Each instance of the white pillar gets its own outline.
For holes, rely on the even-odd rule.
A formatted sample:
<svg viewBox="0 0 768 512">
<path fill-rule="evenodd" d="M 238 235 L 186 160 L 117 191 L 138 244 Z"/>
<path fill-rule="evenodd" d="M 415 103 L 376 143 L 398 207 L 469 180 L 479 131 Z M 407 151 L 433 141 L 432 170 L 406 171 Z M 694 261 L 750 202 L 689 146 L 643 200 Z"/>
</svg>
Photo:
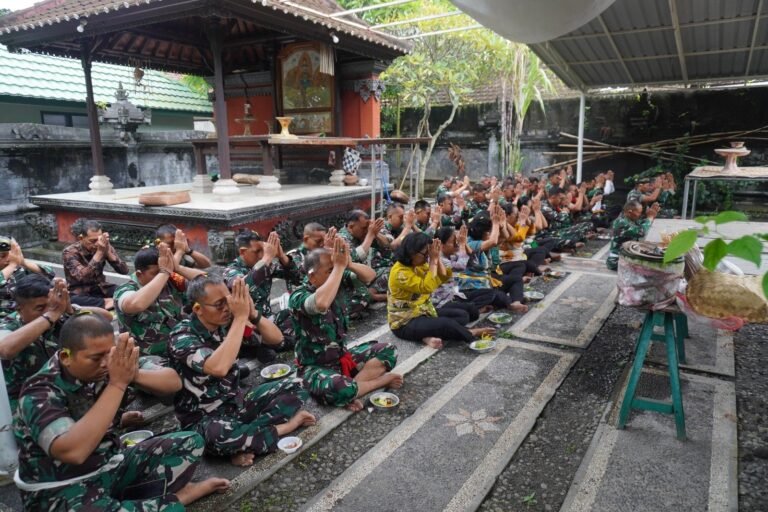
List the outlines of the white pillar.
<svg viewBox="0 0 768 512">
<path fill-rule="evenodd" d="M 579 113 L 578 136 L 577 162 L 576 179 L 576 184 L 581 183 L 582 179 L 583 161 L 584 126 L 585 118 L 585 96 L 583 92 L 581 92 L 580 97 Z"/>
</svg>

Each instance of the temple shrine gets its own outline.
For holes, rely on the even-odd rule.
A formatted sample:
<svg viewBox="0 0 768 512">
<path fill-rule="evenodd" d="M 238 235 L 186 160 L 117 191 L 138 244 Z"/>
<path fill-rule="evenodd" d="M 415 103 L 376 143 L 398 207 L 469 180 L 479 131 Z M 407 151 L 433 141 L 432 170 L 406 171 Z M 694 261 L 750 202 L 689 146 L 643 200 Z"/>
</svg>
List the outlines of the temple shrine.
<svg viewBox="0 0 768 512">
<path fill-rule="evenodd" d="M 150 237 L 158 224 L 172 223 L 185 230 L 192 246 L 220 260 L 226 259 L 227 243 L 236 229 L 247 227 L 263 233 L 275 229 L 287 240 L 298 239 L 305 223 L 313 220 L 335 225 L 352 208 L 375 208 L 389 186 L 376 174 L 385 144 L 420 144 L 424 139 L 380 139 L 381 73 L 393 59 L 410 51 L 409 43 L 371 28 L 358 18 L 344 13 L 334 0 L 219 0 L 150 0 L 113 2 L 98 0 L 48 0 L 0 18 L 0 42 L 13 51 L 23 50 L 79 59 L 84 69 L 93 166 L 93 172 L 88 191 L 31 197 L 31 201 L 47 213 L 55 215 L 59 242 L 73 241 L 69 226 L 81 216 L 102 221 L 108 231 L 126 232 L 124 249 Z M 91 62 L 103 62 L 134 66 L 138 75 L 146 68 L 205 77 L 210 86 L 216 132 L 210 137 L 191 140 L 197 172 L 192 183 L 116 190 L 105 173 L 98 114 L 91 78 Z M 342 165 L 346 148 L 358 148 L 369 172 L 368 183 L 345 186 Z M 142 194 L 159 193 L 167 198 L 188 197 L 184 202 L 145 207 L 139 200 Z M 209 168 L 217 166 L 217 180 L 213 182 Z"/>
</svg>

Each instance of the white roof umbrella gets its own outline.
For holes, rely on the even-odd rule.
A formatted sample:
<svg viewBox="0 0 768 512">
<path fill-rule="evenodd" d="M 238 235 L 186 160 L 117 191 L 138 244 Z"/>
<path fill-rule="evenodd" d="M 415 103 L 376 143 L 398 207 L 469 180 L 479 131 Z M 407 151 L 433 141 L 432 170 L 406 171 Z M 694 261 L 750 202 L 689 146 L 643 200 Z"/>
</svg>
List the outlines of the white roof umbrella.
<svg viewBox="0 0 768 512">
<path fill-rule="evenodd" d="M 530 44 L 544 42 L 568 33 L 584 25 L 596 17 L 611 5 L 616 0 L 451 0 L 453 4 L 480 23 L 506 38 L 513 41 Z"/>
</svg>

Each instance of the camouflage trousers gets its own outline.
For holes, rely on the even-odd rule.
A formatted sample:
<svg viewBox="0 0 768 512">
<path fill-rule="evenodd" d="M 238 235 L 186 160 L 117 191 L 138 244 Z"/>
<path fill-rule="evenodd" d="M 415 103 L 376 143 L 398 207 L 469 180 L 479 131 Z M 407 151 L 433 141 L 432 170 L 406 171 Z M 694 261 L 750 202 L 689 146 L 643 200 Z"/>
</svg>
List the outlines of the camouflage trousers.
<svg viewBox="0 0 768 512">
<path fill-rule="evenodd" d="M 203 438 L 195 432 L 181 431 L 151 438 L 122 451 L 125 459 L 114 469 L 87 480 L 58 489 L 34 492 L 21 492 L 25 510 L 34 511 L 78 512 L 95 511 L 124 512 L 142 511 L 149 512 L 173 512 L 186 510 L 174 494 L 191 481 L 198 462 L 203 455 L 204 447 Z"/>
<path fill-rule="evenodd" d="M 376 277 L 369 287 L 373 288 L 377 293 L 387 293 L 388 289 L 389 274 L 391 267 L 381 267 L 375 269 L 376 273 Z"/>
<path fill-rule="evenodd" d="M 358 386 L 355 380 L 342 374 L 339 367 L 309 365 L 302 368 L 301 375 L 307 383 L 310 394 L 322 403 L 337 406 L 344 406 L 354 401 L 358 394 Z M 397 361 L 397 350 L 394 345 L 375 341 L 371 341 L 349 348 L 350 355 L 355 363 L 358 372 L 362 369 L 366 362 L 374 358 L 380 360 L 388 371 L 393 369 Z"/>
<path fill-rule="evenodd" d="M 286 378 L 279 381 L 262 384 L 251 389 L 245 395 L 243 403 L 239 408 L 229 408 L 223 411 L 216 411 L 193 426 L 205 439 L 206 451 L 214 455 L 228 456 L 243 452 L 262 454 L 270 453 L 276 449 L 278 438 L 275 426 L 286 422 L 297 413 L 309 396 L 301 379 L 295 378 Z"/>
<path fill-rule="evenodd" d="M 583 222 L 567 227 L 555 230 L 548 230 L 545 234 L 549 237 L 554 238 L 557 242 L 554 250 L 572 249 L 576 243 L 584 241 L 588 232 L 594 229 L 593 225 L 588 222 Z"/>
<path fill-rule="evenodd" d="M 345 303 L 347 313 L 353 318 L 358 318 L 363 311 L 368 307 L 372 300 L 371 295 L 366 284 L 361 281 L 356 275 L 353 275 L 350 283 L 344 282 L 342 287 L 343 299 Z"/>
</svg>

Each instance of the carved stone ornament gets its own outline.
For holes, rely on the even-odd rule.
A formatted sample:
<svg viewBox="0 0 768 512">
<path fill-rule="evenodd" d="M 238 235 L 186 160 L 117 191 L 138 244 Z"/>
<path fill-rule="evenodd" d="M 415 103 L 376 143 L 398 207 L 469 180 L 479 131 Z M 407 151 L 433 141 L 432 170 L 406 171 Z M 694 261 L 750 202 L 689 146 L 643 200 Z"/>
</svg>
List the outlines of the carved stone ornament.
<svg viewBox="0 0 768 512">
<path fill-rule="evenodd" d="M 209 228 L 208 231 L 208 244 L 212 259 L 215 264 L 222 265 L 227 265 L 237 257 L 235 246 L 235 232 L 231 230 L 219 231 Z"/>
<path fill-rule="evenodd" d="M 354 81 L 354 91 L 358 93 L 363 101 L 366 103 L 373 95 L 377 101 L 381 101 L 381 96 L 385 89 L 385 85 L 383 81 L 378 79 L 362 79 Z"/>
<path fill-rule="evenodd" d="M 44 125 L 29 123 L 18 123 L 11 130 L 17 140 L 46 140 L 51 138 L 51 132 L 50 128 Z"/>
<path fill-rule="evenodd" d="M 136 251 L 144 247 L 153 245 L 156 237 L 156 227 L 152 225 L 132 224 L 128 223 L 107 221 L 100 220 L 103 230 L 109 233 L 110 244 L 119 249 Z"/>
<path fill-rule="evenodd" d="M 53 214 L 46 214 L 32 213 L 24 215 L 24 221 L 33 228 L 34 231 L 44 239 L 54 241 L 58 239 L 58 227 L 55 215 Z"/>
</svg>

